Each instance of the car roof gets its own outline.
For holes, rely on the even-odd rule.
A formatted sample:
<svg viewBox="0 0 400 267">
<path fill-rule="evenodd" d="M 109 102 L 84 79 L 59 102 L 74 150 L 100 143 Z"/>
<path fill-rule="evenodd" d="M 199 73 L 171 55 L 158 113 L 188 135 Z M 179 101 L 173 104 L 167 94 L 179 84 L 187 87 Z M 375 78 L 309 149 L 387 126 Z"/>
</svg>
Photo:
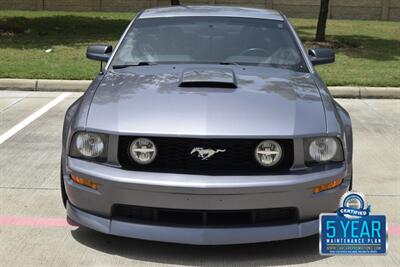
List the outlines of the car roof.
<svg viewBox="0 0 400 267">
<path fill-rule="evenodd" d="M 283 21 L 284 19 L 280 12 L 275 10 L 255 8 L 228 6 L 184 6 L 179 6 L 163 7 L 146 9 L 140 14 L 139 19 L 154 18 L 177 17 L 209 16 L 214 17 L 228 17 L 249 18 L 266 19 Z"/>
</svg>

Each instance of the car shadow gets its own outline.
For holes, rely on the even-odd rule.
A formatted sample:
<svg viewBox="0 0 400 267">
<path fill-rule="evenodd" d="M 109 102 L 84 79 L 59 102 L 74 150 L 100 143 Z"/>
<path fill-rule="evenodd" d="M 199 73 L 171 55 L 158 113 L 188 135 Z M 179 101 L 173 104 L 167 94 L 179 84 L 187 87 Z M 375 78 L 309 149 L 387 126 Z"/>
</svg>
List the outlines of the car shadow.
<svg viewBox="0 0 400 267">
<path fill-rule="evenodd" d="M 400 40 L 392 38 L 384 37 L 378 35 L 373 36 L 362 34 L 355 32 L 351 35 L 345 34 L 332 34 L 328 32 L 326 36 L 328 46 L 320 46 L 323 47 L 331 47 L 335 49 L 335 51 L 345 55 L 351 58 L 359 59 L 360 58 L 372 60 L 379 62 L 397 60 L 400 55 Z M 315 47 L 320 47 L 314 41 L 316 26 L 297 26 L 295 28 L 306 48 Z M 361 25 L 359 31 L 365 29 Z"/>
<path fill-rule="evenodd" d="M 107 254 L 116 255 L 130 259 L 153 263 L 181 265 L 223 265 L 227 266 L 240 265 L 272 265 L 276 266 L 307 263 L 319 261 L 325 258 L 319 255 L 318 248 L 318 235 L 297 239 L 254 244 L 236 245 L 212 246 L 202 246 L 175 244 L 141 240 L 108 235 L 97 232 L 84 227 L 80 227 L 71 231 L 74 239 L 83 245 Z"/>
<path fill-rule="evenodd" d="M 9 48 L 25 50 L 26 49 L 42 49 L 46 47 L 59 46 L 65 46 L 72 47 L 84 44 L 103 42 L 107 40 L 114 44 L 120 37 L 126 27 L 129 23 L 131 19 L 113 18 L 106 18 L 99 15 L 95 17 L 80 16 L 78 12 L 76 15 L 65 15 L 34 17 L 24 17 L 20 16 L 12 17 L 0 17 L 0 38 L 1 36 L 0 48 L 5 49 Z"/>
</svg>

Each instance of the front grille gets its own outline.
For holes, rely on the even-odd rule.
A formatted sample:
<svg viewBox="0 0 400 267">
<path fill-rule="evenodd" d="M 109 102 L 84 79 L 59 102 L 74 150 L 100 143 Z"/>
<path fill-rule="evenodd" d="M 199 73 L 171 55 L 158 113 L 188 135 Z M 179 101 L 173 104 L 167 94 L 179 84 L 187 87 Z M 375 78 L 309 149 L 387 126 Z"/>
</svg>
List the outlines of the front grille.
<svg viewBox="0 0 400 267">
<path fill-rule="evenodd" d="M 112 215 L 114 219 L 145 224 L 149 224 L 173 226 L 200 227 L 245 227 L 266 226 L 292 224 L 298 222 L 298 210 L 295 208 L 278 208 L 247 210 L 191 210 L 169 209 L 144 207 L 125 205 L 114 205 Z"/>
<path fill-rule="evenodd" d="M 259 165 L 255 158 L 255 148 L 264 139 L 207 139 L 185 138 L 169 138 L 153 137 L 149 138 L 154 142 L 157 147 L 157 155 L 154 161 L 148 165 L 142 165 L 138 164 L 131 158 L 129 150 L 131 142 L 138 137 L 122 136 L 119 139 L 118 161 L 124 169 L 143 171 L 200 174 L 207 174 L 220 175 L 233 174 L 238 175 L 243 174 L 271 174 L 290 169 L 293 163 L 293 141 L 288 139 L 282 140 L 275 140 L 281 145 L 283 152 L 282 158 L 279 163 L 272 167 L 263 167 Z M 197 153 L 192 154 L 190 153 L 195 147 L 210 148 L 215 150 L 220 149 L 227 150 L 223 153 L 218 153 L 204 161 L 198 157 Z"/>
</svg>

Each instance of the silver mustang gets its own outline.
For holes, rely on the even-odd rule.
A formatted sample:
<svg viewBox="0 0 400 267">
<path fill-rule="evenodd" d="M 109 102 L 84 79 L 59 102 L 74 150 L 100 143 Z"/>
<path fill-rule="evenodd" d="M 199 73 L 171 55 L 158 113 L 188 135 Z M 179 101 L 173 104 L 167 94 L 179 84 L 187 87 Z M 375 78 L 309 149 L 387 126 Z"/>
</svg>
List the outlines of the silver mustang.
<svg viewBox="0 0 400 267">
<path fill-rule="evenodd" d="M 277 11 L 237 7 L 197 6 L 187 7 L 173 7 L 149 9 L 139 13 L 126 30 L 116 48 L 104 45 L 89 46 L 86 57 L 107 63 L 85 93 L 67 110 L 63 132 L 63 148 L 61 164 L 61 190 L 68 217 L 79 224 L 104 233 L 141 239 L 190 244 L 238 244 L 305 237 L 317 233 L 319 213 L 336 211 L 341 195 L 350 189 L 352 184 L 352 130 L 349 114 L 333 99 L 312 65 L 334 62 L 334 52 L 330 49 L 311 49 L 307 52 L 286 17 Z"/>
</svg>

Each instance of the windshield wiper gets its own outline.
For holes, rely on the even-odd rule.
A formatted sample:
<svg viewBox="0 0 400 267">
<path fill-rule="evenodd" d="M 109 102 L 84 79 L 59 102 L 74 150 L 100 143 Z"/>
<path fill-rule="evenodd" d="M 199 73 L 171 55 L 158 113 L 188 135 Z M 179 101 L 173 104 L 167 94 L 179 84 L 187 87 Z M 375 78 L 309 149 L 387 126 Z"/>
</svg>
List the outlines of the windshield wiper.
<svg viewBox="0 0 400 267">
<path fill-rule="evenodd" d="M 221 62 L 218 64 L 223 65 L 235 65 L 240 66 L 240 64 L 236 62 Z"/>
<path fill-rule="evenodd" d="M 115 65 L 112 66 L 113 69 L 121 69 L 129 67 L 144 66 L 155 65 L 158 63 L 152 62 L 143 62 L 145 61 L 134 64 Z"/>
<path fill-rule="evenodd" d="M 134 64 L 130 64 L 114 65 L 111 67 L 114 69 L 121 69 L 130 67 L 143 66 L 157 65 L 157 63 L 155 62 L 148 62 L 145 61 Z M 224 65 L 235 65 L 240 66 L 242 65 L 236 62 L 220 62 L 217 64 Z M 187 63 L 194 64 L 201 64 L 199 63 L 208 64 L 216 64 L 212 62 L 188 62 Z M 168 62 L 169 63 L 181 63 L 181 62 Z M 186 62 L 182 62 L 183 63 L 186 63 Z"/>
</svg>

